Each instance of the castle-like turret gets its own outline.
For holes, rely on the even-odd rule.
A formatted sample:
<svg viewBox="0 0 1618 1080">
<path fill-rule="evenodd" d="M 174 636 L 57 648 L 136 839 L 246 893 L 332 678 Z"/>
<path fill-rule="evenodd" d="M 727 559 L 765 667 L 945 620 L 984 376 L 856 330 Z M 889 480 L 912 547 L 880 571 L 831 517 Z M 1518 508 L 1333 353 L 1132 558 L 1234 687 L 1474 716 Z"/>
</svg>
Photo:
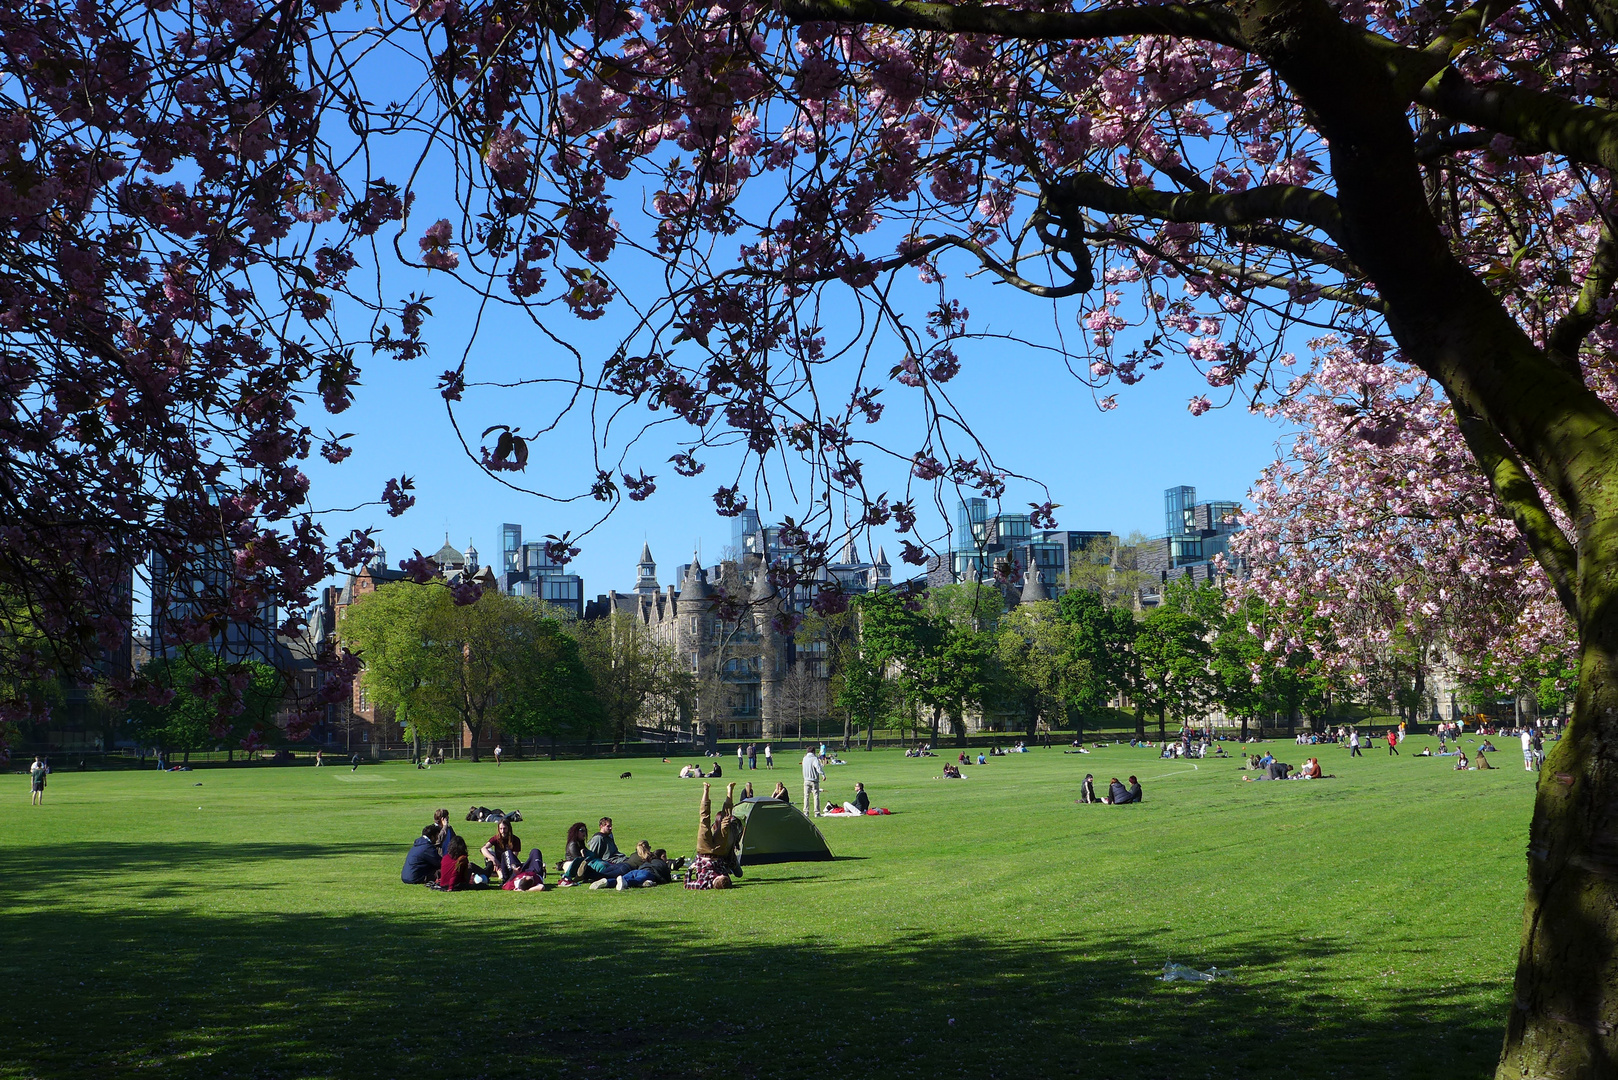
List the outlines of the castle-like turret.
<svg viewBox="0 0 1618 1080">
<path fill-rule="evenodd" d="M 656 572 L 656 565 L 649 548 L 649 542 L 643 544 L 643 549 L 637 567 L 637 580 L 634 592 L 642 596 L 655 596 L 659 591 Z"/>
</svg>

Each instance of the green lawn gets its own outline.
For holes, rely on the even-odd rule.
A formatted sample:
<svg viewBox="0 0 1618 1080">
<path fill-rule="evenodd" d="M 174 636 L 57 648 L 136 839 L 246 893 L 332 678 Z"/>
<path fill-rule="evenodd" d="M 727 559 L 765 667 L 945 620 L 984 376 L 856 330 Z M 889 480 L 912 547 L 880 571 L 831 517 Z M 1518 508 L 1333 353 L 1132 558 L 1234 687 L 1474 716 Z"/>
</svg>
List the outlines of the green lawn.
<svg viewBox="0 0 1618 1080">
<path fill-rule="evenodd" d="M 1082 758 L 1044 749 L 968 769 L 966 782 L 938 781 L 939 760 L 854 751 L 828 789 L 841 799 L 859 779 L 894 816 L 821 823 L 838 861 L 755 867 L 734 892 L 637 891 L 442 894 L 398 882 L 404 850 L 438 804 L 450 807 L 458 829 L 470 802 L 523 811 L 518 835 L 556 861 L 568 823 L 613 815 L 621 838 L 691 852 L 700 784 L 653 760 L 453 764 L 420 773 L 406 765 L 214 769 L 185 773 L 57 773 L 41 810 L 29 807 L 25 778 L 11 775 L 0 818 L 0 919 L 7 1021 L 0 1076 L 485 1077 L 710 1075 L 868 1077 L 1486 1077 L 1497 1055 L 1519 928 L 1532 780 L 1503 741 L 1496 772 L 1455 774 L 1448 759 L 1412 759 L 1413 738 L 1398 759 L 1316 747 L 1334 781 L 1246 784 L 1232 760 L 1186 765 L 1115 745 Z M 1144 805 L 1080 807 L 1073 802 L 1083 773 L 1142 777 Z M 1232 973 L 1214 984 L 1165 984 L 1153 978 L 1168 959 Z M 748 776 L 796 789 L 796 761 L 779 757 L 777 770 Z M 1276 743 L 1281 759 L 1301 765 L 1304 748 Z"/>
</svg>

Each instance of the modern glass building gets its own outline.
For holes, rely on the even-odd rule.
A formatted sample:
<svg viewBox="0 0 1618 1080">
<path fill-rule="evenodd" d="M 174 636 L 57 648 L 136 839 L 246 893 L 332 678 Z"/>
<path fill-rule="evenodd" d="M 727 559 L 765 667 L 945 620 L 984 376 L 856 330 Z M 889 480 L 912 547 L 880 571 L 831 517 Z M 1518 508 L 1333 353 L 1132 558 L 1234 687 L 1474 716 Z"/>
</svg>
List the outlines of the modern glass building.
<svg viewBox="0 0 1618 1080">
<path fill-rule="evenodd" d="M 577 617 L 582 617 L 584 605 L 582 577 L 567 571 L 566 567 L 550 558 L 542 541 L 523 541 L 521 524 L 507 523 L 501 525 L 500 540 L 501 561 L 499 580 L 501 589 L 509 595 L 530 597 L 567 611 Z"/>
</svg>

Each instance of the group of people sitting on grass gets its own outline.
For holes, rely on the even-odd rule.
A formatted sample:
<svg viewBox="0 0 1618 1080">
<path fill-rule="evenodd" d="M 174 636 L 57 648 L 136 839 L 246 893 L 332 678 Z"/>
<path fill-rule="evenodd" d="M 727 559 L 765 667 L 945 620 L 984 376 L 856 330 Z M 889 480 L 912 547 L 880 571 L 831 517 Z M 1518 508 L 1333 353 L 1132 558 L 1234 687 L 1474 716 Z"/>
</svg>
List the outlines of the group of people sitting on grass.
<svg viewBox="0 0 1618 1080">
<path fill-rule="evenodd" d="M 1333 778 L 1333 774 L 1325 774 L 1317 757 L 1309 757 L 1302 769 L 1296 770 L 1289 764 L 1278 761 L 1267 751 L 1263 756 L 1250 756 L 1248 769 L 1263 773 L 1257 776 L 1242 776 L 1243 780 L 1248 782 L 1278 780 L 1299 780 Z"/>
<path fill-rule="evenodd" d="M 647 887 L 672 883 L 676 873 L 685 870 L 684 885 L 692 889 L 727 888 L 742 874 L 735 850 L 742 830 L 734 812 L 734 782 L 716 818 L 711 811 L 710 786 L 704 783 L 695 856 L 688 865 L 684 858 L 669 859 L 667 851 L 640 840 L 632 854 L 618 851 L 611 818 L 602 817 L 593 835 L 582 821 L 570 826 L 564 844 L 564 858 L 556 865 L 561 876 L 557 887 L 588 885 L 591 889 Z M 546 865 L 539 847 L 526 853 L 509 817 L 498 820 L 493 834 L 481 848 L 482 866 L 475 865 L 466 840 L 454 832 L 446 809 L 439 809 L 408 851 L 401 881 L 448 892 L 497 887 L 507 891 L 546 891 Z M 775 797 L 790 803 L 783 785 L 778 783 Z"/>
<path fill-rule="evenodd" d="M 1143 793 L 1141 785 L 1137 777 L 1133 775 L 1129 776 L 1127 786 L 1116 777 L 1110 779 L 1106 796 L 1097 796 L 1093 774 L 1086 774 L 1081 786 L 1080 804 L 1104 804 L 1119 805 L 1143 802 Z"/>
<path fill-rule="evenodd" d="M 907 758 L 915 758 L 936 756 L 932 750 L 929 744 L 923 743 L 919 747 L 907 748 L 904 755 Z"/>
</svg>

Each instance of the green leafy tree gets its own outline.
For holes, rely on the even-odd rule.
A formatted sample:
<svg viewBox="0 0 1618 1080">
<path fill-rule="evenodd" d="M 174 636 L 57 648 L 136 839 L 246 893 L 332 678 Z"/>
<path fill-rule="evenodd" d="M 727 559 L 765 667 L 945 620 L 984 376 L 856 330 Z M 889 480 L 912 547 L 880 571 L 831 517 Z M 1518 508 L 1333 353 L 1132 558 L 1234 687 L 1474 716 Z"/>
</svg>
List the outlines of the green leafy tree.
<svg viewBox="0 0 1618 1080">
<path fill-rule="evenodd" d="M 607 617 L 572 624 L 568 630 L 578 643 L 578 657 L 591 677 L 598 718 L 615 744 L 630 736 L 637 725 L 650 721 L 659 707 L 677 709 L 683 702 L 688 708 L 695 681 L 692 673 L 682 670 L 673 649 L 652 639 L 636 616 L 615 612 Z"/>
<path fill-rule="evenodd" d="M 1056 601 L 1045 601 L 1019 605 L 1001 618 L 995 643 L 1000 694 L 1022 706 L 1028 737 L 1034 737 L 1041 719 L 1051 728 L 1065 721 L 1076 700 L 1089 691 L 1092 682 L 1090 664 L 1074 649 L 1075 626 L 1064 619 Z"/>
<path fill-rule="evenodd" d="M 1083 663 L 1083 669 L 1077 669 L 1069 699 L 1080 731 L 1084 717 L 1097 715 L 1117 694 L 1130 692 L 1138 681 L 1134 644 L 1139 628 L 1132 610 L 1106 603 L 1101 592 L 1075 588 L 1063 594 L 1059 602 L 1061 617 L 1071 628 L 1069 645 L 1075 664 Z"/>
<path fill-rule="evenodd" d="M 434 610 L 444 601 L 447 591 L 440 583 L 391 582 L 359 598 L 346 609 L 338 628 L 339 641 L 364 662 L 360 680 L 368 699 L 404 724 L 419 754 L 421 741 L 451 738 L 459 731 L 459 713 L 446 707 L 438 685 L 451 678 L 447 667 L 459 661 L 457 656 L 438 648 L 429 628 Z"/>
<path fill-rule="evenodd" d="M 934 694 L 936 655 L 942 645 L 940 628 L 923 616 L 919 602 L 897 590 L 881 590 L 857 598 L 861 648 L 872 664 L 892 674 L 894 695 L 906 706 L 926 706 L 933 709 L 932 732 L 936 743 L 939 711 L 943 708 L 943 700 Z"/>
<path fill-rule="evenodd" d="M 137 738 L 144 744 L 187 755 L 210 745 L 225 744 L 233 755 L 238 746 L 251 749 L 271 743 L 278 733 L 275 719 L 285 692 L 285 679 L 274 667 L 259 661 L 227 661 L 203 648 L 189 648 L 173 657 L 153 659 L 140 672 L 152 689 L 148 696 L 132 701 L 129 716 Z"/>
<path fill-rule="evenodd" d="M 1160 739 L 1167 737 L 1167 717 L 1172 714 L 1179 722 L 1206 708 L 1214 696 L 1213 678 L 1210 667 L 1211 650 L 1206 639 L 1207 627 L 1195 617 L 1165 604 L 1154 609 L 1141 622 L 1134 649 L 1139 661 L 1139 676 L 1134 695 L 1137 703 L 1137 738 L 1145 738 L 1144 713 L 1153 710 L 1158 715 Z"/>
<path fill-rule="evenodd" d="M 889 682 L 872 649 L 856 636 L 852 641 L 843 643 L 840 651 L 840 662 L 833 683 L 833 701 L 854 728 L 864 725 L 867 731 L 866 750 L 871 750 L 874 743 L 874 727 L 878 718 L 885 715 L 891 696 Z"/>
<path fill-rule="evenodd" d="M 563 622 L 551 616 L 543 605 L 515 598 L 509 600 L 506 655 L 510 668 L 503 693 L 501 728 L 520 740 L 526 737 L 549 738 L 553 760 L 561 736 L 588 736 L 598 730 L 608 715 L 600 685 L 582 657 L 581 641 L 565 632 Z M 628 699 L 612 697 L 614 705 Z"/>
</svg>

